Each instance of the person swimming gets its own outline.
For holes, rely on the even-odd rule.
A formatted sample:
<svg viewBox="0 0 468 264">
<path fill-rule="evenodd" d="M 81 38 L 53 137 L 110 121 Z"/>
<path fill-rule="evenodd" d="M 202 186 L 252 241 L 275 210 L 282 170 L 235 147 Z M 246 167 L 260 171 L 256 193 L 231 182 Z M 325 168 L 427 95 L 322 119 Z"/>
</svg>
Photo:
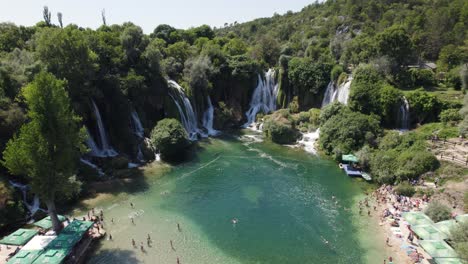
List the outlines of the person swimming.
<svg viewBox="0 0 468 264">
<path fill-rule="evenodd" d="M 236 218 L 233 218 L 231 221 L 233 225 L 234 223 L 234 225 L 238 223 L 240 221 Z"/>
</svg>

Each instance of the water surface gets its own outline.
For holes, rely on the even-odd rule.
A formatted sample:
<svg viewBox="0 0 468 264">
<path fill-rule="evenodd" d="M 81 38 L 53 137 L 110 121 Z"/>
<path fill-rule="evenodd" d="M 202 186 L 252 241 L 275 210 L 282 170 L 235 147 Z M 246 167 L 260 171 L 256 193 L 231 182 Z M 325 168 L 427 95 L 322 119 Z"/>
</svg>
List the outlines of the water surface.
<svg viewBox="0 0 468 264">
<path fill-rule="evenodd" d="M 353 263 L 380 262 L 379 243 L 373 242 L 365 225 L 355 215 L 355 210 L 351 210 L 357 199 L 363 197 L 360 185 L 340 171 L 334 162 L 318 158 L 301 150 L 253 141 L 252 137 L 213 139 L 200 143 L 200 149 L 192 161 L 172 167 L 163 177 L 146 177 L 147 186 L 129 194 L 121 193 L 99 202 L 95 206 L 104 210 L 106 230 L 112 234 L 113 241 L 102 241 L 88 263 L 176 263 L 177 256 L 181 263 L 263 263 L 267 264 L 304 263 Z M 153 240 L 152 248 L 146 245 L 147 233 Z M 132 248 L 131 238 L 136 240 L 138 248 Z M 145 252 L 140 252 L 139 244 L 144 243 Z M 231 223 L 234 218 L 239 219 L 237 224 Z M 171 239 L 175 250 L 170 248 Z M 178 222 L 183 230 L 177 229 Z M 136 207 L 130 208 L 130 202 Z M 109 222 L 112 217 L 115 224 Z"/>
</svg>

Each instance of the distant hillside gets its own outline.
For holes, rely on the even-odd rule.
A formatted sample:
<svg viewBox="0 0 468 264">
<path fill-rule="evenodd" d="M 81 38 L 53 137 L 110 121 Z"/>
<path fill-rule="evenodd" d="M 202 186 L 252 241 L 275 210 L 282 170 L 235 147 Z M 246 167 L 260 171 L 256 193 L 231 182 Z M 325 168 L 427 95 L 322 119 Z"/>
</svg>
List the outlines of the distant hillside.
<svg viewBox="0 0 468 264">
<path fill-rule="evenodd" d="M 422 60 L 436 61 L 448 57 L 453 57 L 455 52 L 461 53 L 463 47 L 467 52 L 468 12 L 468 1 L 461 0 L 329 0 L 322 4 L 315 3 L 308 6 L 296 13 L 290 12 L 282 16 L 276 15 L 270 18 L 262 18 L 246 23 L 231 25 L 216 30 L 217 36 L 226 36 L 235 35 L 241 37 L 249 43 L 257 46 L 269 44 L 272 51 L 281 54 L 296 56 L 308 56 L 316 59 L 321 56 L 329 54 L 338 61 L 345 64 L 351 63 L 355 64 L 366 62 L 378 56 L 378 34 L 393 28 L 401 29 L 403 33 L 408 35 L 411 41 L 408 51 L 411 58 L 406 62 L 413 63 Z M 275 63 L 276 55 L 272 54 L 272 60 L 268 63 Z M 462 58 L 456 58 L 458 64 Z"/>
</svg>

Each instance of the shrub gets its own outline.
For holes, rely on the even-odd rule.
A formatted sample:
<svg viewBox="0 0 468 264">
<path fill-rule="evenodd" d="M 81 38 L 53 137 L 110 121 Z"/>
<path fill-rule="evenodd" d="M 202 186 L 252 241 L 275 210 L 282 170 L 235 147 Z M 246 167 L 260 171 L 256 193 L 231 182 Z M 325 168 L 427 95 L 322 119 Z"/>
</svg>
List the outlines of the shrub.
<svg viewBox="0 0 468 264">
<path fill-rule="evenodd" d="M 344 71 L 342 66 L 340 65 L 336 65 L 334 66 L 333 67 L 331 73 L 331 80 L 334 82 L 338 81 L 339 76 L 340 78 L 341 73 L 345 72 Z"/>
<path fill-rule="evenodd" d="M 439 117 L 440 117 L 441 122 L 445 125 L 448 124 L 453 125 L 462 119 L 458 109 L 446 109 L 441 112 Z"/>
<path fill-rule="evenodd" d="M 187 134 L 184 128 L 178 120 L 174 119 L 170 119 L 166 118 L 158 122 L 156 126 L 151 133 L 151 141 L 160 152 L 161 154 L 161 158 L 169 160 L 176 160 L 182 156 L 189 145 L 189 142 Z"/>
<path fill-rule="evenodd" d="M 333 150 L 338 147 L 340 151 L 345 153 L 358 150 L 367 143 L 371 143 L 381 131 L 379 124 L 379 120 L 373 116 L 366 115 L 348 110 L 342 110 L 339 115 L 335 115 L 328 119 L 322 126 L 319 141 L 322 148 L 328 154 L 337 153 Z"/>
<path fill-rule="evenodd" d="M 322 125 L 333 116 L 337 115 L 343 111 L 343 110 L 348 109 L 347 106 L 338 102 L 334 102 L 326 106 L 322 109 L 320 113 L 319 120 L 320 124 Z"/>
<path fill-rule="evenodd" d="M 450 219 L 451 217 L 451 211 L 449 207 L 437 201 L 432 201 L 428 206 L 425 211 L 425 215 L 426 213 L 434 222 L 438 222 Z"/>
<path fill-rule="evenodd" d="M 427 69 L 418 69 L 414 68 L 409 70 L 411 75 L 412 81 L 414 86 L 419 87 L 429 87 L 434 85 L 435 83 L 435 78 L 434 74 L 431 70 Z"/>
<path fill-rule="evenodd" d="M 451 236 L 454 246 L 454 248 L 459 255 L 460 258 L 464 259 L 468 259 L 468 221 L 464 221 L 462 222 L 461 222 L 457 225 L 451 230 L 450 229 Z"/>
<path fill-rule="evenodd" d="M 404 183 L 401 183 L 395 187 L 395 192 L 399 195 L 401 195 L 409 197 L 413 196 L 415 193 L 416 192 L 414 187 L 408 183 L 406 182 L 402 182 Z"/>
<path fill-rule="evenodd" d="M 287 109 L 283 109 L 265 117 L 264 120 L 265 120 L 263 129 L 265 136 L 274 142 L 280 144 L 287 144 L 294 143 L 298 137 L 298 132 L 295 127 L 294 123 L 292 121 L 292 117 Z"/>
</svg>

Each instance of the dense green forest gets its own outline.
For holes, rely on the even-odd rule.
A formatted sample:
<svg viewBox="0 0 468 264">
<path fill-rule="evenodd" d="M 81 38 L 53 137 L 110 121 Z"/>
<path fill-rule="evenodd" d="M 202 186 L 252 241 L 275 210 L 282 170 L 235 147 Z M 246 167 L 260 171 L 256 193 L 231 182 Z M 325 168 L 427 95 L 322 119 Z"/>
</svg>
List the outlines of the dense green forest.
<svg viewBox="0 0 468 264">
<path fill-rule="evenodd" d="M 461 120 L 461 133 L 465 135 L 468 125 L 468 111 L 459 111 L 463 106 L 463 98 L 468 82 L 468 2 L 463 0 L 419 0 L 399 1 L 329 0 L 323 3 L 313 3 L 297 13 L 291 12 L 240 24 L 226 24 L 221 28 L 211 28 L 205 25 L 184 30 L 165 25 L 157 25 L 151 34 L 144 34 L 140 27 L 130 22 L 119 25 L 107 25 L 103 15 L 103 25 L 96 29 L 84 28 L 73 24 L 63 25 L 60 14 L 58 22 L 46 6 L 43 11 L 44 20 L 31 27 L 20 26 L 5 22 L 0 24 L 0 147 L 2 153 L 9 139 L 19 132 L 21 126 L 31 121 L 26 97 L 22 91 L 40 74 L 49 73 L 63 83 L 73 110 L 80 118 L 81 123 L 95 138 L 98 130 L 93 102 L 98 106 L 111 143 L 120 155 L 111 159 L 95 159 L 97 163 L 109 171 L 121 168 L 127 173 L 127 163 L 136 159 L 140 137 L 133 132 L 132 111 L 138 113 L 147 137 L 153 134 L 152 142 L 166 150 L 170 140 L 157 135 L 177 135 L 177 143 L 185 148 L 190 145 L 174 119 L 156 126 L 164 117 L 181 120 L 167 80 L 174 80 L 182 86 L 199 117 L 208 106 L 206 98 L 210 97 L 214 106 L 214 128 L 220 130 L 238 128 L 244 123 L 252 94 L 260 74 L 271 68 L 275 69 L 278 88 L 277 106 L 282 112 L 265 118 L 265 133 L 277 143 L 290 143 L 299 137 L 298 132 L 322 126 L 320 145 L 324 152 L 337 157 L 349 151 L 358 151 L 381 182 L 392 182 L 396 179 L 411 179 L 436 168 L 439 164 L 418 140 L 429 135 L 413 132 L 399 138 L 383 128 L 396 128 L 397 116 L 395 111 L 404 96 L 409 102 L 411 114 L 410 126 L 414 127 L 433 122 L 450 137 L 459 135 L 457 125 Z M 342 84 L 350 74 L 353 78 L 348 106 L 333 104 L 319 112 L 327 85 L 331 82 Z M 1 208 L 14 218 L 20 203 L 8 197 L 13 195 L 8 186 L 9 171 L 2 167 L 1 198 L 6 205 Z M 96 179 L 97 172 L 80 166 L 77 180 L 85 183 Z M 152 151 L 144 151 L 146 161 L 154 158 Z M 404 155 L 396 155 L 403 150 Z"/>
</svg>

